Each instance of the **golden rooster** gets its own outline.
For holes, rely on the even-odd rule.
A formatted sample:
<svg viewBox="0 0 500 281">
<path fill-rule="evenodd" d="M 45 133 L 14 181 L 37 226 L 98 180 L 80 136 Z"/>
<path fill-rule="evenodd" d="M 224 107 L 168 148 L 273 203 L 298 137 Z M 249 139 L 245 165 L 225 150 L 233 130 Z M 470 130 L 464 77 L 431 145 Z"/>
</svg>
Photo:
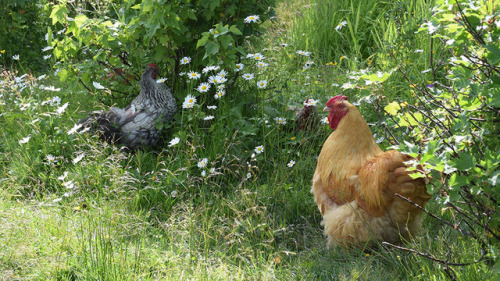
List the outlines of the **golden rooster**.
<svg viewBox="0 0 500 281">
<path fill-rule="evenodd" d="M 405 162 L 414 158 L 394 150 L 384 152 L 378 146 L 366 122 L 356 107 L 348 102 L 346 96 L 338 95 L 329 100 L 324 110 L 330 112 L 328 118 L 330 127 L 334 130 L 324 144 L 319 156 L 311 190 L 323 218 L 324 232 L 328 239 L 328 246 L 371 246 L 374 241 L 386 241 L 392 243 L 399 243 L 414 236 L 420 229 L 422 211 L 414 205 L 395 195 L 396 193 L 408 198 L 422 208 L 431 197 L 426 191 L 425 178 L 414 179 L 408 175 L 416 171 L 408 171 Z"/>
</svg>

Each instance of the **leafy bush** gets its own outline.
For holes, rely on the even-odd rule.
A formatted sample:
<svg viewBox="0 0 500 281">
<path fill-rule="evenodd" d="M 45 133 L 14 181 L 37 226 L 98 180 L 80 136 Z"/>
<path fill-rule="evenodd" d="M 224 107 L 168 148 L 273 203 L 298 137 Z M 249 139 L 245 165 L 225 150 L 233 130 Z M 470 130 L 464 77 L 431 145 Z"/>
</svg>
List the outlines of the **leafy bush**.
<svg viewBox="0 0 500 281">
<path fill-rule="evenodd" d="M 500 33 L 498 17 L 500 10 L 492 2 L 464 3 L 452 1 L 439 1 L 432 18 L 422 24 L 419 32 L 430 34 L 429 68 L 418 73 L 412 69 L 403 54 L 398 71 L 410 87 L 411 99 L 396 98 L 384 108 L 394 117 L 389 121 L 396 129 L 408 132 L 413 141 L 398 145 L 414 156 L 421 155 L 420 163 L 432 171 L 432 184 L 429 190 L 435 194 L 440 205 L 443 218 L 439 221 L 459 231 L 460 235 L 467 236 L 475 240 L 481 245 L 476 261 L 485 261 L 490 264 L 498 259 L 500 240 L 500 212 L 499 208 L 500 194 L 499 184 L 500 144 L 498 137 L 500 132 L 498 119 L 500 114 L 500 50 L 498 40 Z M 460 264 L 453 261 L 452 255 L 460 253 L 435 253 L 446 257 L 437 258 L 451 278 L 457 278 L 451 266 Z M 470 264 L 460 261 L 464 265 Z"/>
<path fill-rule="evenodd" d="M 17 68 L 35 70 L 47 70 L 47 61 L 51 57 L 42 51 L 46 44 L 45 38 L 46 32 L 49 22 L 47 17 L 49 11 L 47 1 L 29 1 L 25 0 L 17 1 L 8 0 L 2 2 L 0 9 L 0 26 L 5 27 L 0 29 L 0 64 L 6 67 L 14 66 Z"/>
</svg>

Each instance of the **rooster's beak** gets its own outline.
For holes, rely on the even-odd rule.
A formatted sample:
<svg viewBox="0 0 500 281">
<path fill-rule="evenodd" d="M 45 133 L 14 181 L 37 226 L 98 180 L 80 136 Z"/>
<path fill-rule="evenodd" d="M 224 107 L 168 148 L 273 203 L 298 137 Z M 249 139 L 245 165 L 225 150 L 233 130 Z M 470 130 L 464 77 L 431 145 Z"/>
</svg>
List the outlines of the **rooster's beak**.
<svg viewBox="0 0 500 281">
<path fill-rule="evenodd" d="M 329 112 L 332 110 L 327 106 L 323 108 L 323 111 L 327 111 Z"/>
</svg>

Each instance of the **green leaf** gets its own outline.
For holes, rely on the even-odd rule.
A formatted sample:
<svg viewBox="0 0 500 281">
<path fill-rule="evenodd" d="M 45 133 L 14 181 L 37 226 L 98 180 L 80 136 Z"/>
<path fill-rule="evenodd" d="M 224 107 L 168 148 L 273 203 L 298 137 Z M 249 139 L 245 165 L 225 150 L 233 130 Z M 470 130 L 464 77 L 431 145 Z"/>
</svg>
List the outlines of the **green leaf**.
<svg viewBox="0 0 500 281">
<path fill-rule="evenodd" d="M 52 24 L 54 25 L 57 23 L 64 23 L 65 19 L 66 16 L 69 12 L 65 5 L 63 4 L 59 5 L 55 5 L 53 9 L 52 10 L 51 15 L 49 16 L 52 20 Z"/>
<path fill-rule="evenodd" d="M 424 116 L 420 113 L 417 112 L 412 114 L 406 113 L 404 115 L 400 120 L 399 125 L 402 126 L 408 127 L 409 126 L 415 126 L 419 125 L 418 121 L 422 121 L 423 117 Z"/>
<path fill-rule="evenodd" d="M 201 39 L 199 39 L 197 43 L 196 48 L 198 48 L 202 46 L 205 46 L 208 40 L 208 35 L 204 35 Z"/>
<path fill-rule="evenodd" d="M 221 44 L 224 49 L 227 49 L 232 42 L 233 41 L 232 37 L 228 36 L 222 36 L 220 39 Z"/>
<path fill-rule="evenodd" d="M 464 176 L 461 176 L 456 173 L 452 174 L 448 182 L 449 187 L 458 188 L 468 184 L 468 177 Z"/>
<path fill-rule="evenodd" d="M 63 70 L 59 71 L 57 75 L 59 76 L 61 82 L 63 82 L 67 80 L 69 73 L 66 69 L 61 69 Z"/>
<path fill-rule="evenodd" d="M 229 30 L 234 34 L 237 35 L 243 35 L 241 31 L 234 25 L 232 25 Z"/>
<path fill-rule="evenodd" d="M 384 107 L 384 110 L 391 115 L 396 115 L 399 109 L 401 109 L 401 108 L 398 102 L 393 102 Z"/>
<path fill-rule="evenodd" d="M 204 57 L 204 59 L 209 56 L 211 56 L 219 52 L 219 47 L 216 43 L 212 42 L 211 42 L 205 46 L 206 53 Z"/>
<path fill-rule="evenodd" d="M 375 74 L 370 74 L 363 75 L 360 77 L 366 80 L 377 82 L 383 82 L 389 78 L 392 74 L 392 70 L 391 72 L 387 72 L 382 74 L 383 75 Z"/>
<path fill-rule="evenodd" d="M 75 17 L 74 21 L 79 29 L 82 25 L 86 22 L 88 18 L 85 15 L 81 14 Z"/>
<path fill-rule="evenodd" d="M 452 166 L 462 171 L 466 171 L 476 166 L 475 160 L 472 154 L 462 152 L 458 152 L 459 157 L 451 160 Z"/>
</svg>

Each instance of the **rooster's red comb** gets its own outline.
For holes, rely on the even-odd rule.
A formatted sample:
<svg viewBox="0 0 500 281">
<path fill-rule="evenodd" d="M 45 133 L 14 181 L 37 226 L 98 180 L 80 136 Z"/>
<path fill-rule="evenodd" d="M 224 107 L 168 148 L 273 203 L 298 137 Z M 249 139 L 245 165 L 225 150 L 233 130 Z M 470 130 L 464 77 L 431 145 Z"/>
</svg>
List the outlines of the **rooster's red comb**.
<svg viewBox="0 0 500 281">
<path fill-rule="evenodd" d="M 347 101 L 347 97 L 342 95 L 338 95 L 332 98 L 327 102 L 327 106 L 330 106 L 337 102 L 344 101 L 344 100 Z"/>
<path fill-rule="evenodd" d="M 149 67 L 158 68 L 155 64 L 151 63 L 147 66 Z"/>
</svg>

